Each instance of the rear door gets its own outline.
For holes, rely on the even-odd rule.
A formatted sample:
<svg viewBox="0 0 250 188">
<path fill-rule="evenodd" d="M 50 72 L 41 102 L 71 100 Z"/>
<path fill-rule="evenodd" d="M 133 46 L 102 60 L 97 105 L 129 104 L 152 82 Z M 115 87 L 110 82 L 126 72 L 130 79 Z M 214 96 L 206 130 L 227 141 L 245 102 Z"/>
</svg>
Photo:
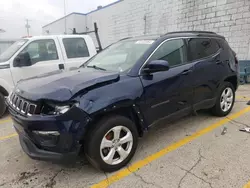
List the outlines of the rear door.
<svg viewBox="0 0 250 188">
<path fill-rule="evenodd" d="M 19 80 L 31 77 L 54 71 L 59 70 L 59 64 L 61 64 L 63 60 L 60 51 L 58 51 L 59 47 L 58 41 L 48 37 L 47 39 L 40 39 L 31 41 L 19 54 L 22 53 L 27 53 L 29 56 L 30 62 L 30 66 L 17 67 L 13 67 L 13 62 L 16 56 L 11 59 L 11 70 L 14 83 L 17 83 Z"/>
<path fill-rule="evenodd" d="M 62 50 L 64 61 L 64 63 L 65 69 L 69 69 L 73 67 L 79 67 L 94 55 L 96 54 L 96 51 L 92 40 L 90 37 L 82 36 L 70 36 L 64 35 L 66 36 L 60 36 L 58 37 L 60 45 Z"/>
<path fill-rule="evenodd" d="M 222 50 L 219 44 L 215 38 L 191 38 L 187 39 L 189 56 L 188 57 L 189 61 L 194 64 L 192 77 L 194 88 L 194 101 L 193 101 L 197 109 L 204 108 L 208 108 L 212 106 L 216 96 L 216 92 L 220 82 L 225 70 L 224 67 L 226 65 L 223 59 L 221 54 Z"/>
<path fill-rule="evenodd" d="M 187 56 L 186 45 L 183 39 L 172 39 L 166 41 L 162 44 L 159 47 L 152 55 L 148 61 L 149 62 L 153 60 L 167 60 L 171 68 L 167 71 L 153 73 L 149 75 L 143 75 L 140 77 L 144 88 L 144 91 L 143 95 L 145 103 L 141 108 L 143 112 L 148 125 L 155 123 L 159 120 L 179 112 L 183 114 L 191 112 L 192 97 L 193 95 L 192 80 L 190 80 L 192 74 L 193 64 L 187 62 Z"/>
</svg>

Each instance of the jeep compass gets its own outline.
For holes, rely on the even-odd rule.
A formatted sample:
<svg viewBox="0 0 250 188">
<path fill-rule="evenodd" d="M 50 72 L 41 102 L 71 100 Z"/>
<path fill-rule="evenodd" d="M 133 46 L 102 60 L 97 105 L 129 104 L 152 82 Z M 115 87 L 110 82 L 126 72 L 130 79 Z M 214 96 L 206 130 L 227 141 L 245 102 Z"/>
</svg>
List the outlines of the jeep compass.
<svg viewBox="0 0 250 188">
<path fill-rule="evenodd" d="M 224 37 L 212 32 L 188 31 L 168 33 L 162 36 L 147 36 L 123 39 L 111 45 L 77 69 L 66 72 L 62 70 L 20 81 L 6 101 L 23 149 L 26 154 L 34 159 L 58 161 L 73 158 L 78 155 L 80 151 L 84 151 L 88 160 L 97 168 L 108 172 L 118 170 L 127 164 L 133 156 L 137 148 L 138 138 L 143 136 L 143 132 L 162 121 L 168 121 L 193 113 L 201 109 L 210 109 L 213 114 L 219 116 L 226 116 L 232 110 L 238 85 L 238 61 L 235 54 L 229 46 Z"/>
</svg>

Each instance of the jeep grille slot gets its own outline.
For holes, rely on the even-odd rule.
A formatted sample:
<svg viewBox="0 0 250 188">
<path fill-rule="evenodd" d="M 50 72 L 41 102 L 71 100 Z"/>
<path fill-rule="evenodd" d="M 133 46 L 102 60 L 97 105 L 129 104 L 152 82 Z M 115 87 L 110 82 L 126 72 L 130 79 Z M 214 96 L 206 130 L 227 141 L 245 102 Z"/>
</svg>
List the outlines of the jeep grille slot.
<svg viewBox="0 0 250 188">
<path fill-rule="evenodd" d="M 12 93 L 10 97 L 9 98 L 9 102 L 14 109 L 24 115 L 33 116 L 31 115 L 35 114 L 36 108 L 37 106 L 36 105 L 29 102 L 25 100 L 17 95 L 13 93 Z"/>
</svg>

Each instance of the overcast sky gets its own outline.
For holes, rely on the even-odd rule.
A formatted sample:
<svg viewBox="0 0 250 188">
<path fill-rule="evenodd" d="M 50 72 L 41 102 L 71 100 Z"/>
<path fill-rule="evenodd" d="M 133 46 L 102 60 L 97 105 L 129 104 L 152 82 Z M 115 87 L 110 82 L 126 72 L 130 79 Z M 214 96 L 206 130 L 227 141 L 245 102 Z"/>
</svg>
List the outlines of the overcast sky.
<svg viewBox="0 0 250 188">
<path fill-rule="evenodd" d="M 0 0 L 0 38 L 17 38 L 28 35 L 25 28 L 25 20 L 28 19 L 31 27 L 30 30 L 31 35 L 40 35 L 42 32 L 42 26 L 55 20 L 63 16 L 64 16 L 64 0 Z M 85 13 L 90 11 L 96 9 L 99 4 L 103 6 L 112 3 L 118 0 L 66 0 L 66 14 L 73 12 L 78 12 Z M 1 29 L 7 31 L 2 34 Z"/>
</svg>

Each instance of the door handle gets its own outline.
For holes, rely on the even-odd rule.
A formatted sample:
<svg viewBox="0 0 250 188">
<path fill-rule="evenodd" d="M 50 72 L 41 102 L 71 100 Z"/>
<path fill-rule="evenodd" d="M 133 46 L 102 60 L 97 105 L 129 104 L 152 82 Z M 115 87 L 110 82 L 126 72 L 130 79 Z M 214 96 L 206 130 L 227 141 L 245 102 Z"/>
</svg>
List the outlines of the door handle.
<svg viewBox="0 0 250 188">
<path fill-rule="evenodd" d="M 180 74 L 185 75 L 186 75 L 192 72 L 192 70 L 190 68 L 189 70 L 185 70 Z"/>
<path fill-rule="evenodd" d="M 64 64 L 58 64 L 58 66 L 60 70 L 64 69 Z"/>
<path fill-rule="evenodd" d="M 222 61 L 220 60 L 216 60 L 216 64 L 222 64 Z"/>
</svg>

